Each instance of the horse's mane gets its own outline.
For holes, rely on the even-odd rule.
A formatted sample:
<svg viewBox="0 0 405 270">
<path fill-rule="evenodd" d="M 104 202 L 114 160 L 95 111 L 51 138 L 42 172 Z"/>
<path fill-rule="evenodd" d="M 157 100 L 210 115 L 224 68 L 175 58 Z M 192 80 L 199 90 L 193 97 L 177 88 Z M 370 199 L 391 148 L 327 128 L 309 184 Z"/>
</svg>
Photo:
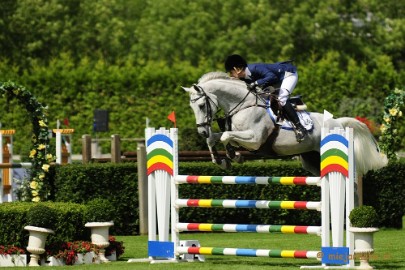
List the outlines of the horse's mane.
<svg viewBox="0 0 405 270">
<path fill-rule="evenodd" d="M 227 73 L 219 71 L 214 71 L 216 72 L 210 72 L 203 75 L 198 81 L 198 83 L 203 83 L 211 80 L 218 79 L 228 79 L 230 80 L 231 78 Z"/>
</svg>

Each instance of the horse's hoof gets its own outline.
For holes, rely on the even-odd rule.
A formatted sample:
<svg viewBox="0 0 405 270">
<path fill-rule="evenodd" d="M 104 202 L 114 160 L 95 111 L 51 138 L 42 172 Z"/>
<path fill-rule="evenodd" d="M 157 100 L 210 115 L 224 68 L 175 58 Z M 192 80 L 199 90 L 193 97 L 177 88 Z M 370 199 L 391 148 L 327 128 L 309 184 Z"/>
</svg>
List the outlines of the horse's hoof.
<svg viewBox="0 0 405 270">
<path fill-rule="evenodd" d="M 232 168 L 231 161 L 228 159 L 222 159 L 221 166 L 222 169 L 227 170 L 231 169 Z"/>
<path fill-rule="evenodd" d="M 212 158 L 212 163 L 213 163 L 217 165 L 221 165 L 222 164 L 222 160 L 221 160 L 218 158 L 214 158 L 213 160 Z"/>
</svg>

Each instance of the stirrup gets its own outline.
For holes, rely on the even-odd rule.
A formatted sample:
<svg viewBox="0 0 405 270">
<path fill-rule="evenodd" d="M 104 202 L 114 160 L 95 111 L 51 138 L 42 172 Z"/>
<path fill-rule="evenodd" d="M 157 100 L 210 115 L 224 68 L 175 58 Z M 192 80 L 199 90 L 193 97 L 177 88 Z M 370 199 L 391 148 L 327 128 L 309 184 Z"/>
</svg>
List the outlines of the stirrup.
<svg viewBox="0 0 405 270">
<path fill-rule="evenodd" d="M 276 125 L 281 126 L 284 124 L 284 118 L 283 118 L 279 116 L 276 118 Z"/>
<path fill-rule="evenodd" d="M 302 128 L 296 128 L 296 138 L 297 142 L 302 142 L 307 134 L 307 130 L 305 128 L 301 127 Z"/>
</svg>

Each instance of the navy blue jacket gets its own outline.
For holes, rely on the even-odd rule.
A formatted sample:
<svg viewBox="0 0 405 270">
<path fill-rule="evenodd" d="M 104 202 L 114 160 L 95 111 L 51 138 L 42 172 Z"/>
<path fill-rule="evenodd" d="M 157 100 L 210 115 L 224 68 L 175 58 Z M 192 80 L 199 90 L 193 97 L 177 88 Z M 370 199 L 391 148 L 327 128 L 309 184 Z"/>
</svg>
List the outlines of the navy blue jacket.
<svg viewBox="0 0 405 270">
<path fill-rule="evenodd" d="M 252 82 L 257 82 L 259 86 L 266 86 L 273 85 L 279 83 L 284 79 L 284 75 L 286 71 L 293 73 L 297 72 L 297 68 L 291 64 L 291 60 L 286 62 L 278 62 L 273 64 L 261 63 L 248 64 L 248 68 L 251 73 L 250 77 Z"/>
</svg>

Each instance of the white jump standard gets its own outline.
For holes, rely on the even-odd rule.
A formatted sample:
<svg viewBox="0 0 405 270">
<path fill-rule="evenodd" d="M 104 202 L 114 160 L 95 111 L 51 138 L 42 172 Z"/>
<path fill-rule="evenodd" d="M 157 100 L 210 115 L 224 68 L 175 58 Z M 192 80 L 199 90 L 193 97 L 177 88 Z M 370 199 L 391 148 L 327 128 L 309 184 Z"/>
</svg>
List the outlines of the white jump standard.
<svg viewBox="0 0 405 270">
<path fill-rule="evenodd" d="M 150 262 L 178 262 L 179 258 L 192 254 L 199 256 L 204 255 L 224 255 L 265 257 L 322 259 L 322 265 L 313 266 L 319 268 L 349 268 L 354 266 L 354 260 L 349 260 L 345 262 L 337 261 L 328 256 L 328 252 L 339 252 L 345 255 L 353 254 L 354 246 L 352 233 L 346 230 L 346 241 L 344 241 L 344 224 L 350 224 L 348 217 L 354 202 L 354 180 L 353 131 L 349 128 L 343 129 L 322 130 L 321 151 L 321 177 L 277 177 L 233 176 L 194 176 L 178 175 L 177 129 L 169 130 L 148 128 L 146 132 L 149 208 L 149 237 L 148 254 Z M 321 238 L 321 248 L 317 250 L 298 250 L 256 249 L 189 246 L 180 245 L 180 235 L 181 231 L 202 231 L 245 232 L 268 233 L 276 232 L 300 234 L 318 234 Z M 220 224 L 179 222 L 179 211 L 184 207 L 202 207 L 284 209 L 307 210 L 319 211 L 321 215 L 321 226 L 279 225 L 257 224 Z M 196 199 L 178 198 L 179 187 L 185 184 L 216 184 L 303 185 L 315 185 L 321 187 L 321 201 L 288 201 L 252 200 Z M 171 239 L 169 239 L 169 228 L 171 228 Z M 304 266 L 301 268 L 311 268 L 311 266 Z M 171 223 L 169 227 L 169 214 Z"/>
</svg>

